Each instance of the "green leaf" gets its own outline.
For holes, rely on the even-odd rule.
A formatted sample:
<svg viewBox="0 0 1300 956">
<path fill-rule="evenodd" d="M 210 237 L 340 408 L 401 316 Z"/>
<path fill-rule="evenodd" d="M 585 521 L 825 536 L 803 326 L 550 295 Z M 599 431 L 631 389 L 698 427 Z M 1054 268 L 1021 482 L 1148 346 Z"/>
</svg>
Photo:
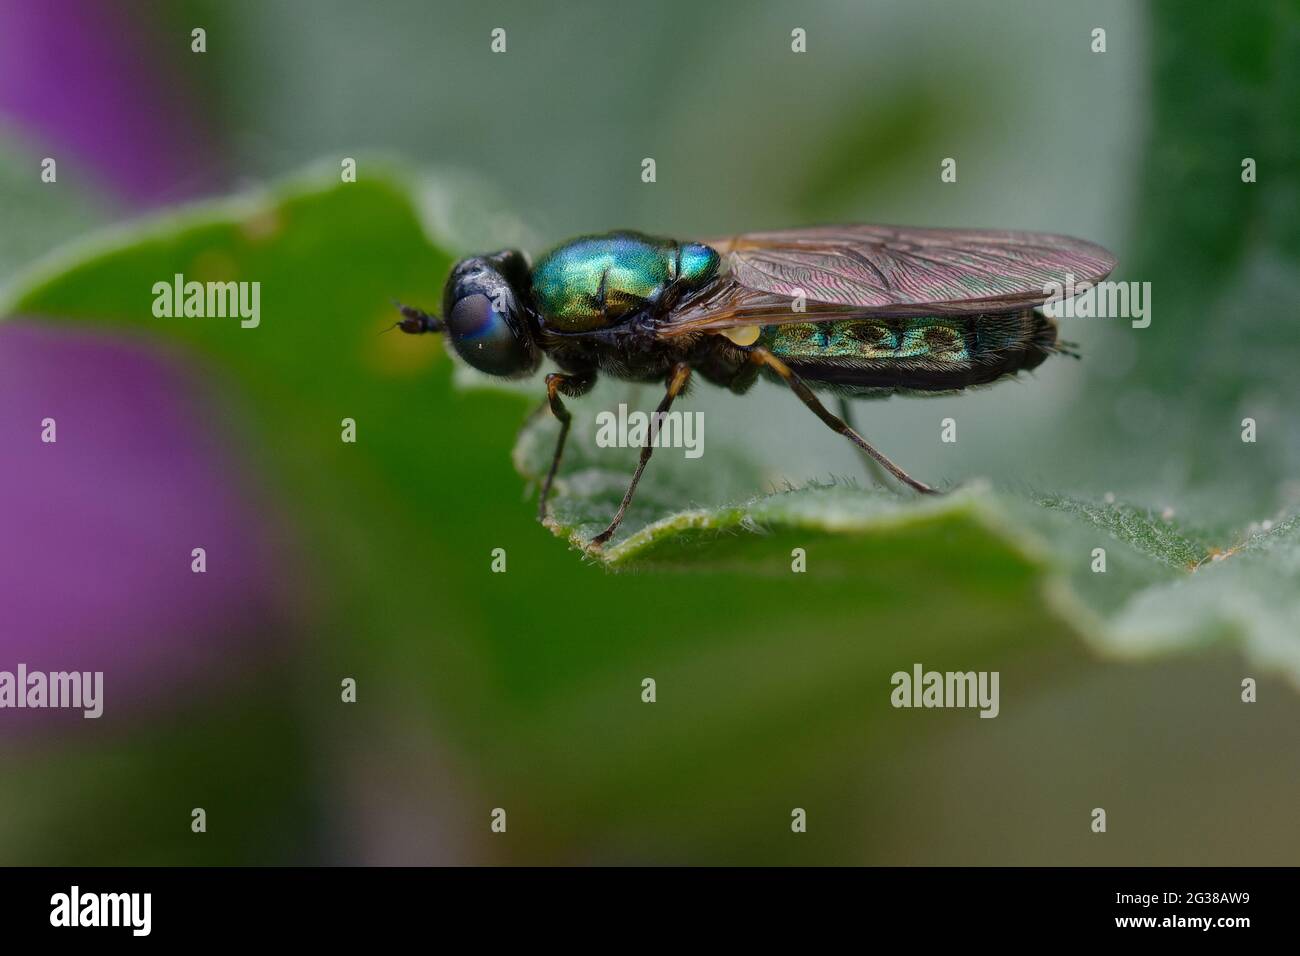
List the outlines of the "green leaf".
<svg viewBox="0 0 1300 956">
<path fill-rule="evenodd" d="M 1128 494 L 1075 490 L 1070 494 L 975 481 L 938 504 L 887 491 L 825 486 L 821 461 L 791 461 L 779 475 L 798 487 L 757 495 L 774 484 L 767 468 L 729 435 L 710 432 L 707 468 L 669 448 L 656 452 L 619 536 L 597 558 L 613 569 L 737 566 L 772 569 L 788 563 L 790 546 L 812 534 L 871 539 L 907 528 L 919 535 L 937 519 L 970 521 L 983 532 L 972 552 L 1013 543 L 1024 549 L 1051 605 L 1104 653 L 1130 657 L 1238 640 L 1252 659 L 1300 681 L 1300 638 L 1292 627 L 1296 586 L 1294 542 L 1280 529 L 1291 528 L 1300 505 L 1297 419 L 1291 414 L 1300 326 L 1280 319 L 1279 305 L 1300 297 L 1300 248 L 1293 214 L 1300 191 L 1300 160 L 1290 122 L 1300 95 L 1300 14 L 1289 4 L 1257 8 L 1227 27 L 1212 11 L 1192 16 L 1173 3 L 1157 5 L 1154 36 L 1156 133 L 1145 165 L 1138 253 L 1116 276 L 1153 284 L 1153 322 L 1149 329 L 1122 329 L 1140 349 L 1134 368 L 1117 382 L 1104 349 L 1087 364 L 1091 377 L 1078 415 L 1061 425 L 1063 453 L 1034 445 L 1014 450 L 1009 459 L 1077 459 L 1077 472 L 1093 477 L 1099 460 L 1133 474 Z M 575 423 L 553 510 L 552 529 L 580 548 L 600 531 L 616 508 L 635 463 L 631 454 L 593 447 L 591 413 L 575 406 Z M 557 426 L 542 419 L 531 424 L 516 447 L 516 464 L 533 483 L 544 473 Z M 610 411 L 627 395 L 613 388 L 597 391 L 585 405 Z M 1269 440 L 1241 442 L 1240 419 L 1256 418 Z M 1271 174 L 1244 184 L 1240 164 L 1249 155 Z M 691 398 L 709 422 L 723 418 L 718 401 Z M 1147 502 L 1163 486 L 1180 507 Z M 659 396 L 644 389 L 635 408 L 652 409 Z M 1095 548 L 1106 549 L 1107 571 L 1093 572 Z"/>
<path fill-rule="evenodd" d="M 1044 600 L 1105 653 L 1128 656 L 1195 648 L 1215 638 L 1241 639 L 1253 659 L 1300 682 L 1300 637 L 1285 628 L 1300 581 L 1293 566 L 1300 558 L 1285 530 L 1296 527 L 1296 516 L 1268 521 L 1268 528 L 1205 530 L 1170 512 L 1159 513 L 1127 503 L 993 487 L 978 479 L 935 499 L 844 480 L 830 484 L 816 480 L 764 494 L 739 495 L 737 489 L 763 487 L 763 475 L 742 449 L 710 435 L 707 458 L 689 461 L 680 449 L 657 449 L 619 533 L 607 547 L 594 551 L 588 544 L 615 513 L 633 469 L 637 450 L 596 448 L 597 410 L 609 412 L 622 402 L 645 409 L 653 408 L 653 397 L 618 386 L 601 386 L 572 409 L 574 418 L 547 525 L 558 535 L 613 570 L 662 569 L 723 571 L 775 577 L 790 574 L 792 548 L 803 547 L 816 563 L 816 573 L 849 580 L 866 574 L 927 573 L 941 580 L 950 575 L 966 575 L 993 551 L 1012 550 L 1043 588 Z M 544 477 L 558 433 L 558 423 L 539 416 L 524 429 L 515 450 L 516 467 L 536 487 Z M 1239 599 L 1213 615 L 1205 612 L 1230 588 L 1240 588 Z M 1096 548 L 1105 550 L 1105 571 L 1094 570 Z M 1149 608 L 1172 611 L 1164 620 Z M 1171 613 L 1180 604 L 1198 611 Z M 826 429 L 827 441 L 842 440 Z M 823 428 L 810 414 L 810 427 Z M 1267 564 L 1267 575 L 1252 569 Z"/>
<path fill-rule="evenodd" d="M 844 779 L 845 749 L 885 757 L 924 731 L 924 722 L 898 720 L 887 699 L 890 674 L 911 664 L 1006 670 L 1024 684 L 1046 679 L 1080 633 L 1107 655 L 1165 651 L 1232 630 L 1261 661 L 1295 674 L 1295 637 L 1266 636 L 1246 614 L 1201 622 L 1169 639 L 1141 611 L 1180 583 L 1209 603 L 1218 589 L 1294 587 L 1294 542 L 1289 530 L 1218 561 L 1200 562 L 1222 537 L 1126 505 L 1010 491 L 974 481 L 942 498 L 921 500 L 844 481 L 806 481 L 787 489 L 741 442 L 713 434 L 700 461 L 666 449 L 656 455 L 622 536 L 599 557 L 567 550 L 542 529 L 507 462 L 511 436 L 541 399 L 541 387 L 501 390 L 454 366 L 437 339 L 380 333 L 395 320 L 390 299 L 432 305 L 457 247 L 420 216 L 455 199 L 399 172 L 379 172 L 364 163 L 357 184 L 311 178 L 93 238 L 43 264 L 18 283 L 7 314 L 110 328 L 172 342 L 202 370 L 234 435 L 301 546 L 287 547 L 283 572 L 304 594 L 310 650 L 298 676 L 304 700 L 334 700 L 339 674 L 356 677 L 367 707 L 344 726 L 307 705 L 342 760 L 371 759 L 375 739 L 403 741 L 392 765 L 451 768 L 431 799 L 426 778 L 402 772 L 385 776 L 386 798 L 437 802 L 434 812 L 478 833 L 482 810 L 466 793 L 503 794 L 511 808 L 512 860 L 554 860 L 573 853 L 674 861 L 711 858 L 819 861 L 859 858 L 829 827 L 795 845 L 769 824 L 796 800 L 853 817 L 872 799 L 866 779 Z M 594 447 L 594 413 L 622 401 L 645 409 L 657 399 L 652 390 L 608 382 L 580 403 L 551 529 L 580 545 L 613 514 L 636 451 Z M 262 282 L 262 324 L 245 330 L 234 320 L 153 317 L 151 287 L 174 276 Z M 519 470 L 535 483 L 547 464 L 557 424 L 544 415 L 523 429 L 514 453 Z M 639 697 L 643 677 L 658 679 L 660 702 L 650 708 Z M 1107 574 L 1089 571 L 1092 547 L 1108 549 Z M 1267 575 L 1233 571 L 1236 561 L 1267 563 Z M 357 443 L 341 442 L 342 419 L 356 419 Z M 793 549 L 805 551 L 810 573 L 791 572 Z M 507 574 L 490 570 L 495 548 L 508 554 Z M 747 780 L 747 798 L 736 802 L 736 780 Z"/>
<path fill-rule="evenodd" d="M 0 128 L 0 208 L 4 209 L 5 227 L 0 233 L 0 287 L 23 264 L 74 236 L 103 223 L 105 216 L 105 204 L 75 183 L 64 169 L 64 179 L 50 184 L 40 180 L 42 155 L 18 143 Z"/>
<path fill-rule="evenodd" d="M 437 812 L 459 818 L 458 792 L 511 793 L 512 827 L 545 818 L 547 835 L 511 845 L 516 859 L 553 859 L 555 848 L 651 846 L 648 858 L 685 859 L 720 840 L 738 857 L 759 852 L 792 860 L 850 858 L 822 837 L 799 845 L 762 837 L 764 804 L 793 781 L 805 780 L 807 800 L 830 785 L 845 740 L 881 713 L 882 695 L 858 693 L 862 681 L 885 688 L 901 645 L 884 637 L 916 631 L 915 609 L 931 601 L 925 636 L 908 642 L 906 653 L 996 662 L 1064 633 L 1036 588 L 1041 564 L 1017 542 L 993 532 L 978 492 L 904 511 L 889 495 L 863 498 L 849 487 L 823 489 L 839 519 L 790 497 L 786 507 L 737 509 L 725 534 L 663 534 L 635 557 L 664 573 L 613 575 L 567 551 L 541 527 L 509 464 L 510 438 L 541 395 L 453 385 L 453 367 L 437 338 L 380 333 L 395 320 L 390 299 L 434 303 L 452 254 L 426 235 L 418 209 L 444 207 L 401 174 L 379 174 L 362 163 L 363 180 L 347 185 L 312 178 L 88 239 L 42 264 L 22 280 L 5 312 L 41 321 L 110 328 L 176 343 L 179 360 L 196 361 L 226 419 L 213 424 L 236 441 L 293 533 L 281 569 L 311 611 L 300 623 L 311 651 L 300 665 L 298 692 L 342 759 L 368 759 L 376 738 L 406 740 L 401 765 L 457 767 Z M 151 287 L 178 273 L 188 278 L 261 281 L 262 322 L 246 330 L 233 319 L 156 318 Z M 324 718 L 341 674 L 356 677 L 366 708 L 344 726 Z M 757 799 L 717 831 L 708 807 L 724 799 L 735 779 L 751 779 Z M 741 467 L 691 472 L 691 488 L 732 495 L 751 478 Z M 676 506 L 664 468 L 646 490 L 643 518 L 660 517 Z M 388 799 L 425 800 L 419 776 L 388 774 Z M 831 574 L 789 574 L 788 552 L 801 546 Z M 707 770 L 688 780 L 694 800 L 682 803 L 679 776 L 664 771 L 684 758 Z M 658 675 L 667 701 L 656 710 L 640 703 L 640 681 Z M 127 818 L 121 828 L 148 841 L 151 825 Z M 357 421 L 357 443 L 340 441 L 344 417 Z M 495 548 L 508 553 L 508 573 L 490 571 Z M 398 731 L 395 713 L 428 724 Z M 882 639 L 857 641 L 863 619 Z M 706 831 L 713 834 L 693 850 L 688 837 Z M 779 573 L 783 588 L 755 586 Z"/>
</svg>

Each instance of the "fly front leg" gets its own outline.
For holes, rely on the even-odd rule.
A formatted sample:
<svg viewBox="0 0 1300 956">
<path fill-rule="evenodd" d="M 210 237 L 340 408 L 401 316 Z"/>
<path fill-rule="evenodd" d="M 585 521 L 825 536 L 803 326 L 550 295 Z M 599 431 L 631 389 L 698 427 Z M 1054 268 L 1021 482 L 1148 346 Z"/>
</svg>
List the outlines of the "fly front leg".
<svg viewBox="0 0 1300 956">
<path fill-rule="evenodd" d="M 840 418 L 829 412 L 812 391 L 784 362 L 765 348 L 755 347 L 750 350 L 751 361 L 772 371 L 781 378 L 810 409 L 826 424 L 836 432 L 846 437 L 898 480 L 919 492 L 929 494 L 939 494 L 937 490 L 913 478 L 869 444 L 863 437 Z"/>
<path fill-rule="evenodd" d="M 579 397 L 591 390 L 596 380 L 595 373 L 568 374 L 552 373 L 546 376 L 547 398 L 542 408 L 549 406 L 553 414 L 561 423 L 561 428 L 551 463 L 540 494 L 538 516 L 543 522 L 547 516 L 547 505 L 553 482 L 560 462 L 571 423 L 571 415 L 560 398 L 561 393 L 570 397 Z"/>
<path fill-rule="evenodd" d="M 622 521 L 629 506 L 643 472 L 653 451 L 653 443 L 651 437 L 647 435 L 647 442 L 642 448 L 638 465 L 623 499 L 614 517 L 606 529 L 591 540 L 590 545 L 593 549 L 599 549 L 611 538 Z M 655 412 L 655 416 L 652 421 L 662 421 L 662 416 L 668 412 L 674 400 L 685 388 L 690 378 L 691 368 L 685 363 L 678 363 L 673 368 L 669 376 L 666 392 Z"/>
</svg>

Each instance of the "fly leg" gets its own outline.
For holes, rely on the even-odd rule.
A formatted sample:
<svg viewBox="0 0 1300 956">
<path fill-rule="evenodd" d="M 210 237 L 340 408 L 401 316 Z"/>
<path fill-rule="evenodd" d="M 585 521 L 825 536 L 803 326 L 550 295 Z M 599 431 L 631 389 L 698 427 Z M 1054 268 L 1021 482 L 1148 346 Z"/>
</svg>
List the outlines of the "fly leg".
<svg viewBox="0 0 1300 956">
<path fill-rule="evenodd" d="M 875 459 L 858 448 L 859 456 L 869 480 L 882 486 L 886 486 L 885 471 Z M 840 417 L 849 428 L 855 432 L 857 429 L 850 403 L 846 397 L 840 396 L 838 404 Z"/>
<path fill-rule="evenodd" d="M 572 397 L 578 397 L 590 391 L 597 379 L 594 373 L 568 375 L 556 373 L 546 375 L 547 401 L 529 418 L 529 422 L 548 405 L 554 415 L 562 424 L 551 463 L 540 494 L 538 517 L 543 522 L 547 516 L 547 504 L 554 478 L 558 469 L 571 423 L 571 415 L 560 398 L 560 393 Z"/>
<path fill-rule="evenodd" d="M 770 370 L 780 377 L 795 393 L 828 427 L 847 438 L 899 481 L 922 493 L 937 494 L 937 490 L 913 478 L 878 451 L 843 420 L 830 413 L 803 381 L 782 361 L 765 348 L 755 347 L 750 350 L 751 361 Z"/>
<path fill-rule="evenodd" d="M 653 451 L 653 441 L 649 437 L 641 452 L 639 462 L 621 504 L 609 525 L 591 541 L 590 546 L 595 549 L 602 547 L 613 535 L 623 519 L 632 499 L 642 474 Z M 668 411 L 676 397 L 682 392 L 690 378 L 691 368 L 685 363 L 678 363 L 673 368 L 670 374 L 665 395 L 656 410 L 655 416 L 661 416 Z M 662 417 L 652 417 L 652 422 L 662 421 Z"/>
</svg>

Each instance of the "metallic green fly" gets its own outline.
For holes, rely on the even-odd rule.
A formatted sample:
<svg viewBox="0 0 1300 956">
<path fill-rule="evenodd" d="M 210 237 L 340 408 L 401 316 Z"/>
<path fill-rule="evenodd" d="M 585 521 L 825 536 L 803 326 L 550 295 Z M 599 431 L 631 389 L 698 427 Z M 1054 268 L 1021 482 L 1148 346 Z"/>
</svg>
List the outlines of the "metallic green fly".
<svg viewBox="0 0 1300 956">
<path fill-rule="evenodd" d="M 464 259 L 455 266 L 445 286 L 442 318 L 403 305 L 400 328 L 411 334 L 446 332 L 460 358 L 484 373 L 515 379 L 533 374 L 545 355 L 562 371 L 546 375 L 547 402 L 562 427 L 538 505 L 542 519 L 572 419 L 561 398 L 588 393 L 600 373 L 635 382 L 667 382 L 658 411 L 665 414 L 695 373 L 710 383 L 744 394 L 761 374 L 789 387 L 828 427 L 843 435 L 901 482 L 922 493 L 935 492 L 883 456 L 841 417 L 831 413 L 815 394 L 816 389 L 850 397 L 954 391 L 985 384 L 1036 367 L 1051 353 L 1063 351 L 1054 322 L 1039 309 L 1052 285 L 1097 283 L 1113 269 L 1116 260 L 1099 246 L 1078 239 L 1039 233 L 848 225 L 745 234 L 710 242 L 676 241 L 626 231 L 578 238 L 547 253 L 534 267 L 515 249 Z M 611 538 L 625 514 L 653 448 L 647 443 L 616 515 L 591 544 L 597 548 Z"/>
</svg>

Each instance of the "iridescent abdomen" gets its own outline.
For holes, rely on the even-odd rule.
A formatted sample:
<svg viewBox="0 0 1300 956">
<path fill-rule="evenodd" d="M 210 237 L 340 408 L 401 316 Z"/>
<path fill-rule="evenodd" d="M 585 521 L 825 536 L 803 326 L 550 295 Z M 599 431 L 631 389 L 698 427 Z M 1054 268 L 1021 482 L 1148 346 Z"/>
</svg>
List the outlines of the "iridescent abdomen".
<svg viewBox="0 0 1300 956">
<path fill-rule="evenodd" d="M 587 331 L 612 325 L 647 304 L 656 302 L 673 286 L 695 288 L 714 276 L 719 265 L 719 255 L 707 245 L 651 237 L 627 231 L 579 238 L 548 252 L 538 263 L 532 273 L 533 302 L 548 326 L 563 332 Z"/>
<path fill-rule="evenodd" d="M 786 361 L 802 378 L 853 392 L 943 391 L 987 383 L 1008 374 L 1035 367 L 1056 347 L 1056 328 L 1051 321 L 1032 309 L 1012 313 L 972 316 L 897 317 L 764 326 L 757 343 Z"/>
</svg>

